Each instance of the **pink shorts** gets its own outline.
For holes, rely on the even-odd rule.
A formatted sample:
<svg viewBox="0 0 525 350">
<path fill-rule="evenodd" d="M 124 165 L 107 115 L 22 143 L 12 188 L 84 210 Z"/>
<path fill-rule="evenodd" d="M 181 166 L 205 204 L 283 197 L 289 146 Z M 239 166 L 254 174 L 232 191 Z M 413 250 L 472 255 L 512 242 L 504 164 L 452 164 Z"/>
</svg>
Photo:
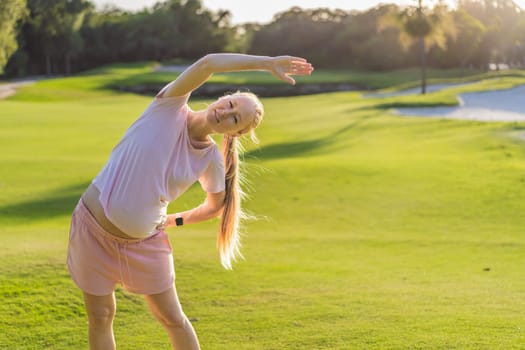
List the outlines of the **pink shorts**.
<svg viewBox="0 0 525 350">
<path fill-rule="evenodd" d="M 73 213 L 70 230 L 67 263 L 72 278 L 79 288 L 89 294 L 100 296 L 110 294 L 115 290 L 115 285 L 119 283 L 130 292 L 140 294 L 158 294 L 170 288 L 174 284 L 175 275 L 172 252 L 172 248 L 165 231 L 161 231 L 147 238 L 130 240 L 117 237 L 104 230 L 80 200 Z"/>
</svg>

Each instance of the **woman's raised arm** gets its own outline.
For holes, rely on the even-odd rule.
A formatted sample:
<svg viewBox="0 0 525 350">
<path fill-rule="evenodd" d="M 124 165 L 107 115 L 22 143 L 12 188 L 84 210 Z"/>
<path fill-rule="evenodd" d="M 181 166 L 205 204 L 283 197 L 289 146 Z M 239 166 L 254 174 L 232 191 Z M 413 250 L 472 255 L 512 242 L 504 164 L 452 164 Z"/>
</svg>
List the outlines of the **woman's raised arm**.
<svg viewBox="0 0 525 350">
<path fill-rule="evenodd" d="M 175 80 L 162 89 L 158 96 L 170 97 L 171 96 L 181 96 L 191 92 L 203 84 L 215 73 L 241 71 L 268 71 L 277 78 L 291 84 L 295 84 L 295 80 L 290 75 L 310 75 L 314 68 L 304 58 L 289 56 L 279 56 L 275 57 L 238 54 L 219 53 L 217 54 L 208 54 L 197 61 L 189 67 Z"/>
</svg>

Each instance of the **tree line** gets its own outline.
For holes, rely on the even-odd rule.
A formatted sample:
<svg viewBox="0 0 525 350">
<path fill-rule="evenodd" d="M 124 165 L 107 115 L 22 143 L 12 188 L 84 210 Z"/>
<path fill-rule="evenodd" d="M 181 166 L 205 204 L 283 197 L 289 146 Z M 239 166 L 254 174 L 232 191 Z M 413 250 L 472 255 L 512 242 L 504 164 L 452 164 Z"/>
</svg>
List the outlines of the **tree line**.
<svg viewBox="0 0 525 350">
<path fill-rule="evenodd" d="M 374 70 L 390 70 L 420 65 L 423 58 L 426 65 L 438 68 L 458 67 L 484 69 L 492 62 L 518 67 L 525 67 L 525 12 L 511 0 L 458 0 L 454 8 L 449 8 L 440 0 L 430 7 L 423 1 L 414 1 L 414 5 L 402 7 L 395 4 L 382 4 L 364 11 L 331 10 L 326 8 L 306 9 L 294 7 L 275 15 L 272 21 L 266 24 L 248 23 L 232 25 L 230 12 L 226 10 L 213 11 L 204 7 L 200 0 L 174 0 L 160 1 L 153 6 L 136 12 L 125 11 L 116 7 L 97 8 L 88 0 L 1 0 L 0 5 L 0 71 L 9 77 L 42 74 L 68 74 L 115 62 L 192 60 L 210 52 L 238 52 L 268 55 L 290 54 L 306 57 L 317 67 Z"/>
</svg>

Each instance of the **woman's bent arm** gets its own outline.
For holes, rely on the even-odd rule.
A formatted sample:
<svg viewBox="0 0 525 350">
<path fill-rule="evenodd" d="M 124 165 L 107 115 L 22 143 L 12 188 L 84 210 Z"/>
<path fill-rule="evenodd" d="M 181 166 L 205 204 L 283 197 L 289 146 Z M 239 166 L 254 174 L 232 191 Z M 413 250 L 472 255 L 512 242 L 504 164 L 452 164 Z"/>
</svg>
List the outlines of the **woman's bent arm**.
<svg viewBox="0 0 525 350">
<path fill-rule="evenodd" d="M 277 78 L 291 84 L 295 84 L 295 80 L 289 75 L 309 75 L 313 69 L 310 63 L 302 58 L 290 56 L 281 56 L 275 57 L 238 54 L 218 53 L 216 54 L 209 54 L 201 58 L 188 68 L 175 80 L 166 86 L 158 95 L 167 97 L 174 96 L 182 96 L 193 91 L 204 83 L 215 73 L 241 71 L 267 71 L 273 74 Z"/>
<path fill-rule="evenodd" d="M 221 214 L 224 205 L 225 191 L 217 193 L 208 193 L 205 202 L 197 207 L 187 211 L 182 212 L 178 214 L 171 214 L 167 216 L 166 227 L 171 227 L 176 225 L 175 222 L 177 216 L 182 217 L 184 224 L 190 224 L 208 220 L 217 217 Z"/>
</svg>

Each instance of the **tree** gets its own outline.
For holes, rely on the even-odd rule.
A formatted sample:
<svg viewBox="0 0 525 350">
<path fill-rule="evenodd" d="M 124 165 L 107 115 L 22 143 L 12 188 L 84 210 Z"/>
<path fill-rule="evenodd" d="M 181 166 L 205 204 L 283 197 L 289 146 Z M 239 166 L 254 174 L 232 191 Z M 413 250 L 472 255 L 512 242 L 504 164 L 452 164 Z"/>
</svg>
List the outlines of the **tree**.
<svg viewBox="0 0 525 350">
<path fill-rule="evenodd" d="M 525 14 L 523 14 L 516 28 L 516 41 L 515 48 L 512 55 L 512 60 L 515 65 L 522 68 L 525 67 Z"/>
<path fill-rule="evenodd" d="M 344 29 L 335 33 L 333 44 L 331 50 L 342 63 L 344 62 L 346 66 L 369 70 L 386 70 L 400 68 L 407 64 L 406 55 L 399 41 L 399 28 L 391 27 L 383 30 L 379 28 L 379 24 L 384 16 L 389 13 L 397 11 L 397 5 L 391 4 L 382 4 L 363 12 L 352 12 L 352 14 L 344 19 L 343 24 Z"/>
<path fill-rule="evenodd" d="M 61 47 L 57 39 L 59 35 L 61 23 L 61 19 L 63 15 L 60 1 L 33 0 L 29 0 L 28 5 L 30 12 L 30 17 L 24 30 L 27 41 L 27 47 L 30 57 L 37 58 L 44 58 L 45 71 L 47 75 L 51 75 L 53 71 L 53 62 L 56 57 L 56 49 Z"/>
<path fill-rule="evenodd" d="M 63 55 L 65 67 L 64 71 L 67 75 L 71 74 L 71 59 L 80 53 L 83 48 L 83 39 L 80 33 L 80 30 L 83 25 L 87 11 L 93 9 L 93 5 L 85 0 L 67 0 L 63 5 L 63 14 L 61 18 L 60 28 L 57 34 L 58 40 L 61 43 L 59 52 Z"/>
<path fill-rule="evenodd" d="M 125 56 L 123 48 L 127 43 L 127 39 L 129 34 L 125 24 L 131 19 L 132 15 L 113 6 L 106 6 L 99 11 L 88 11 L 83 26 L 80 31 L 84 44 L 80 62 L 80 68 L 84 69 L 94 67 L 113 62 L 123 62 L 131 60 Z"/>
<path fill-rule="evenodd" d="M 83 41 L 81 29 L 84 24 L 87 13 L 94 11 L 94 6 L 87 0 L 28 0 L 28 7 L 30 11 L 30 16 L 22 28 L 21 49 L 19 55 L 28 58 L 29 71 L 34 74 L 41 74 L 44 70 L 47 75 L 62 72 L 70 75 L 72 61 L 83 49 Z M 14 61 L 14 71 L 21 71 Z"/>
<path fill-rule="evenodd" d="M 393 25 L 401 29 L 401 41 L 405 48 L 415 44 L 418 46 L 419 58 L 421 69 L 421 93 L 426 94 L 426 53 L 432 46 L 436 46 L 444 48 L 446 44 L 446 33 L 455 37 L 455 30 L 453 22 L 448 15 L 446 7 L 440 0 L 431 12 L 422 5 L 422 0 L 418 0 L 418 7 L 409 7 L 398 13 L 392 13 L 384 17 L 383 25 L 385 28 Z"/>
<path fill-rule="evenodd" d="M 479 66 L 487 67 L 489 62 L 514 64 L 521 65 L 525 58 L 523 57 L 524 31 L 525 12 L 511 0 L 458 0 L 458 8 L 466 12 L 471 16 L 479 20 L 485 28 L 484 34 L 475 57 Z"/>
<path fill-rule="evenodd" d="M 463 68 L 470 66 L 474 66 L 479 58 L 479 51 L 481 43 L 486 32 L 485 26 L 477 19 L 468 13 L 463 9 L 460 8 L 451 14 L 457 30 L 457 35 L 453 36 L 447 34 L 447 41 L 446 50 L 439 49 L 435 55 L 440 57 L 440 66 L 450 68 L 459 66 Z"/>
<path fill-rule="evenodd" d="M 18 45 L 16 40 L 18 28 L 17 23 L 27 15 L 28 13 L 26 5 L 26 0 L 2 0 L 0 3 L 0 73 L 2 72 L 12 54 L 16 52 Z"/>
<path fill-rule="evenodd" d="M 340 60 L 340 57 L 334 57 L 331 50 L 334 37 L 343 30 L 343 20 L 348 14 L 346 11 L 325 9 L 304 10 L 298 7 L 293 7 L 288 10 L 274 16 L 274 20 L 254 33 L 249 52 L 255 54 L 279 55 L 284 54 L 288 54 L 307 57 L 313 63 L 318 66 L 326 66 L 331 64 L 335 60 Z"/>
</svg>

